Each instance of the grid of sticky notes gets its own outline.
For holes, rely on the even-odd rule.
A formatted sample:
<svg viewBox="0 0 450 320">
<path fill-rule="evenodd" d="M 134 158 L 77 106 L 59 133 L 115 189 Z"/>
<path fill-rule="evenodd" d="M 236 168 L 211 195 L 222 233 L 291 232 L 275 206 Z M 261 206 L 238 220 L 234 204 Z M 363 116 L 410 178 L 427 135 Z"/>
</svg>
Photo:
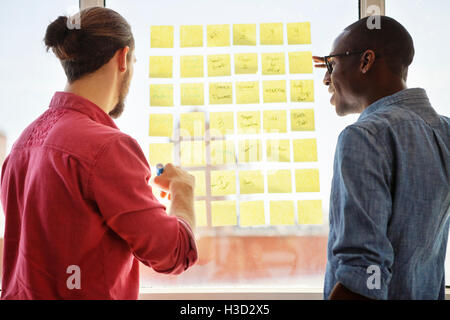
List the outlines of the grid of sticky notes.
<svg viewBox="0 0 450 320">
<path fill-rule="evenodd" d="M 153 50 L 149 59 L 150 97 L 151 112 L 149 126 L 150 138 L 167 139 L 150 143 L 149 161 L 151 165 L 173 162 L 185 168 L 196 177 L 195 196 L 196 223 L 198 227 L 209 227 L 229 226 L 252 227 L 276 225 L 322 224 L 322 201 L 314 195 L 320 193 L 317 140 L 314 136 L 315 129 L 314 90 L 312 54 L 308 46 L 311 45 L 311 26 L 309 22 L 290 23 L 228 24 L 208 25 L 150 26 L 150 46 Z M 312 197 L 297 197 L 302 192 Z M 288 200 L 278 196 L 293 195 Z M 232 50 L 244 47 L 249 50 Z M 266 48 L 273 48 L 270 53 Z"/>
</svg>

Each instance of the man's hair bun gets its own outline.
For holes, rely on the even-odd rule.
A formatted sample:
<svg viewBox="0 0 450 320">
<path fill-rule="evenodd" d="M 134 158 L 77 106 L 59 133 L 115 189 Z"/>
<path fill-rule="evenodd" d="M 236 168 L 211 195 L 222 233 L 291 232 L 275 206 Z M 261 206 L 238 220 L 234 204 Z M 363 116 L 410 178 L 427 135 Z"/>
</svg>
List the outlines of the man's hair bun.
<svg viewBox="0 0 450 320">
<path fill-rule="evenodd" d="M 73 59 L 76 57 L 79 44 L 76 38 L 76 30 L 70 30 L 67 25 L 68 17 L 64 16 L 59 16 L 56 20 L 51 23 L 47 28 L 44 40 L 47 50 L 52 49 L 56 56 L 61 60 L 68 60 Z"/>
</svg>

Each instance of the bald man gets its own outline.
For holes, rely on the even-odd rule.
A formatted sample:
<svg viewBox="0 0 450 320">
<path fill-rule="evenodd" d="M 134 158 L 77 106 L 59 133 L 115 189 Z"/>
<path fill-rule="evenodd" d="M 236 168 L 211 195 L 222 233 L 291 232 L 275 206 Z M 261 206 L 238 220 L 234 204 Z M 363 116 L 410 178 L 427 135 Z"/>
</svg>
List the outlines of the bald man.
<svg viewBox="0 0 450 320">
<path fill-rule="evenodd" d="M 450 183 L 450 119 L 436 114 L 423 88 L 408 89 L 406 84 L 408 68 L 414 58 L 414 48 L 412 38 L 405 28 L 391 17 L 377 16 L 370 19 L 379 19 L 381 29 L 371 29 L 367 18 L 359 20 L 345 29 L 334 41 L 330 56 L 314 58 L 317 67 L 328 68 L 323 81 L 331 95 L 330 101 L 339 116 L 360 112 L 360 118 L 340 134 L 336 148 L 329 214 L 330 226 L 324 293 L 324 299 L 444 299 L 445 280 L 444 275 L 444 262 L 449 229 Z"/>
</svg>

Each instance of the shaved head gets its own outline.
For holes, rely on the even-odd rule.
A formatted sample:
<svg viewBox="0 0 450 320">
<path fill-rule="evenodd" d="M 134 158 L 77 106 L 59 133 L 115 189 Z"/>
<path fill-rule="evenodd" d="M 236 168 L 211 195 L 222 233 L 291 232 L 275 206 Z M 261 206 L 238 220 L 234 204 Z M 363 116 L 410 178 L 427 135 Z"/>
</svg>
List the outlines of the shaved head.
<svg viewBox="0 0 450 320">
<path fill-rule="evenodd" d="M 397 21 L 387 16 L 374 16 L 361 19 L 344 29 L 347 33 L 347 44 L 351 46 L 350 51 L 371 49 L 378 55 L 384 59 L 388 67 L 394 74 L 399 75 L 406 81 L 408 66 L 412 63 L 415 51 L 412 38 L 408 31 Z M 379 29 L 375 28 L 371 29 L 368 26 L 368 19 L 380 19 Z"/>
</svg>

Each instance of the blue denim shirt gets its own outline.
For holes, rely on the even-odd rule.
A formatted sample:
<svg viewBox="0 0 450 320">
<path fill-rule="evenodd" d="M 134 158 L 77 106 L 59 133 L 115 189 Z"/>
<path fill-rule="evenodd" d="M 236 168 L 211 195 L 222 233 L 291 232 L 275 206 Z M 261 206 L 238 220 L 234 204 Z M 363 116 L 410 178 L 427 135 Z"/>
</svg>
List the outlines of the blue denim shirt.
<svg viewBox="0 0 450 320">
<path fill-rule="evenodd" d="M 444 262 L 449 229 L 450 201 L 450 119 L 437 114 L 430 104 L 425 91 L 419 88 L 404 90 L 378 100 L 363 111 L 357 122 L 349 126 L 340 134 L 335 155 L 330 205 L 329 221 L 330 225 L 324 293 L 324 299 L 328 298 L 335 284 L 339 282 L 352 291 L 374 299 L 444 299 L 445 280 L 444 275 Z"/>
</svg>

